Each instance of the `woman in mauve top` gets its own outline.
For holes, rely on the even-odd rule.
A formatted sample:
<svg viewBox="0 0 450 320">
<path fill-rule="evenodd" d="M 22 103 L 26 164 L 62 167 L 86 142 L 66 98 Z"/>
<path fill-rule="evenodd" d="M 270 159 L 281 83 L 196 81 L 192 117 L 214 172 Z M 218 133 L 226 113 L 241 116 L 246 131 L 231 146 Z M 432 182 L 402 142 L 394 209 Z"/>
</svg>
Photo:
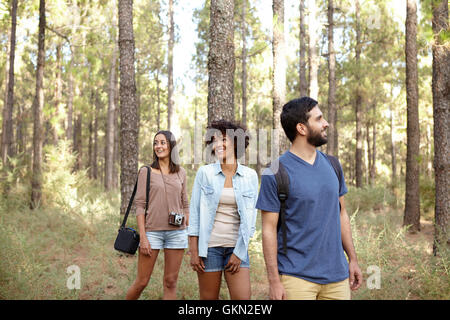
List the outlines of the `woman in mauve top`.
<svg viewBox="0 0 450 320">
<path fill-rule="evenodd" d="M 222 274 L 224 274 L 231 300 L 250 299 L 251 295 L 248 248 L 249 240 L 255 231 L 256 213 L 255 207 L 258 188 L 258 177 L 254 170 L 239 163 L 237 159 L 244 155 L 249 139 L 244 128 L 231 122 L 220 120 L 212 123 L 208 128 L 206 145 L 211 148 L 211 154 L 217 157 L 217 162 L 202 166 L 197 172 L 192 192 L 190 207 L 189 242 L 192 269 L 197 272 L 199 282 L 200 300 L 215 300 L 219 298 Z"/>
<path fill-rule="evenodd" d="M 139 231 L 141 235 L 140 241 L 137 278 L 127 292 L 126 299 L 137 299 L 146 287 L 150 279 L 159 251 L 164 248 L 164 260 L 163 299 L 176 299 L 176 287 L 178 276 L 184 253 L 184 249 L 188 247 L 187 228 L 189 217 L 189 206 L 186 189 L 186 171 L 178 165 L 178 159 L 174 149 L 176 142 L 175 138 L 170 131 L 160 131 L 155 135 L 153 145 L 153 155 L 154 161 L 151 165 L 151 173 L 148 209 L 145 213 L 147 168 L 142 168 L 139 173 L 136 197 L 136 215 Z M 184 216 L 182 224 L 178 226 L 169 224 L 169 212 L 177 213 Z"/>
</svg>

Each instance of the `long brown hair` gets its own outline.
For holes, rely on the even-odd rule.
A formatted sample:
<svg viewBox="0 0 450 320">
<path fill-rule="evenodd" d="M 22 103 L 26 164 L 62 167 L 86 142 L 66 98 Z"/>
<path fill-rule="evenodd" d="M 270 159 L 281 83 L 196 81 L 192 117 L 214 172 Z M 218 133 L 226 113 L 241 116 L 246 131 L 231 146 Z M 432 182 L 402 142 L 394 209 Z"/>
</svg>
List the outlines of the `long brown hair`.
<svg viewBox="0 0 450 320">
<path fill-rule="evenodd" d="M 168 142 L 170 150 L 169 151 L 169 173 L 175 173 L 179 171 L 180 169 L 179 163 L 178 150 L 176 147 L 176 141 L 175 137 L 171 131 L 165 130 L 161 130 L 155 134 L 153 141 L 153 162 L 151 165 L 152 168 L 159 169 L 160 171 L 159 159 L 155 151 L 154 146 L 155 140 L 157 135 L 162 134 L 166 137 L 166 141 Z M 174 154 L 171 153 L 174 152 Z"/>
</svg>

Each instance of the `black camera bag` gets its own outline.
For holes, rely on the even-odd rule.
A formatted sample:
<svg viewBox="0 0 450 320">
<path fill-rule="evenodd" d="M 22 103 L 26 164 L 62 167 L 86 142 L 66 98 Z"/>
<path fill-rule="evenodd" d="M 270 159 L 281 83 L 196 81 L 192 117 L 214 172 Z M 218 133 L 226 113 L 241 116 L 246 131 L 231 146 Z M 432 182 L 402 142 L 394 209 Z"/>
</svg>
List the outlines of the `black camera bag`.
<svg viewBox="0 0 450 320">
<path fill-rule="evenodd" d="M 139 245 L 140 241 L 140 237 L 139 233 L 135 230 L 131 228 L 126 227 L 126 223 L 137 189 L 138 178 L 137 179 L 125 214 L 123 221 L 118 231 L 118 234 L 114 244 L 114 249 L 124 253 L 134 255 Z M 144 167 L 147 168 L 146 196 L 145 216 L 147 215 L 148 203 L 149 199 L 150 183 L 150 175 L 151 169 L 147 166 Z"/>
</svg>

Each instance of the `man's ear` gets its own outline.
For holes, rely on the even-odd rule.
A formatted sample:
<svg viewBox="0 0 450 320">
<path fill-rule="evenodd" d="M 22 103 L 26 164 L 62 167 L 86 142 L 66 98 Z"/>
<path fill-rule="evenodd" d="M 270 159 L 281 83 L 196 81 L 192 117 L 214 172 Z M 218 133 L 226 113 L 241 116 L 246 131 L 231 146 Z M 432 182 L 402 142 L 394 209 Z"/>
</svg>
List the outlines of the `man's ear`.
<svg viewBox="0 0 450 320">
<path fill-rule="evenodd" d="M 301 123 L 297 123 L 296 127 L 297 133 L 303 136 L 305 136 L 307 134 L 307 130 L 306 125 L 305 125 Z"/>
</svg>

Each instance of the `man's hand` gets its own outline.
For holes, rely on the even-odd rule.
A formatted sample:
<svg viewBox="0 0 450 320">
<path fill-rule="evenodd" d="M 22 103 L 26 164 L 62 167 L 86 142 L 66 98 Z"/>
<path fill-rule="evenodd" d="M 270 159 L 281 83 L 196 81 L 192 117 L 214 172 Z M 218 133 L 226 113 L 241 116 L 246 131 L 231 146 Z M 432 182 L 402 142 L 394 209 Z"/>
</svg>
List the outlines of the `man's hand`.
<svg viewBox="0 0 450 320">
<path fill-rule="evenodd" d="M 278 282 L 270 283 L 269 286 L 269 299 L 272 300 L 286 300 L 286 293 L 284 288 L 280 281 L 276 281 Z"/>
<path fill-rule="evenodd" d="M 362 273 L 358 264 L 356 261 L 354 261 L 349 263 L 349 275 L 350 289 L 353 291 L 359 289 L 362 283 L 363 279 Z"/>
</svg>

